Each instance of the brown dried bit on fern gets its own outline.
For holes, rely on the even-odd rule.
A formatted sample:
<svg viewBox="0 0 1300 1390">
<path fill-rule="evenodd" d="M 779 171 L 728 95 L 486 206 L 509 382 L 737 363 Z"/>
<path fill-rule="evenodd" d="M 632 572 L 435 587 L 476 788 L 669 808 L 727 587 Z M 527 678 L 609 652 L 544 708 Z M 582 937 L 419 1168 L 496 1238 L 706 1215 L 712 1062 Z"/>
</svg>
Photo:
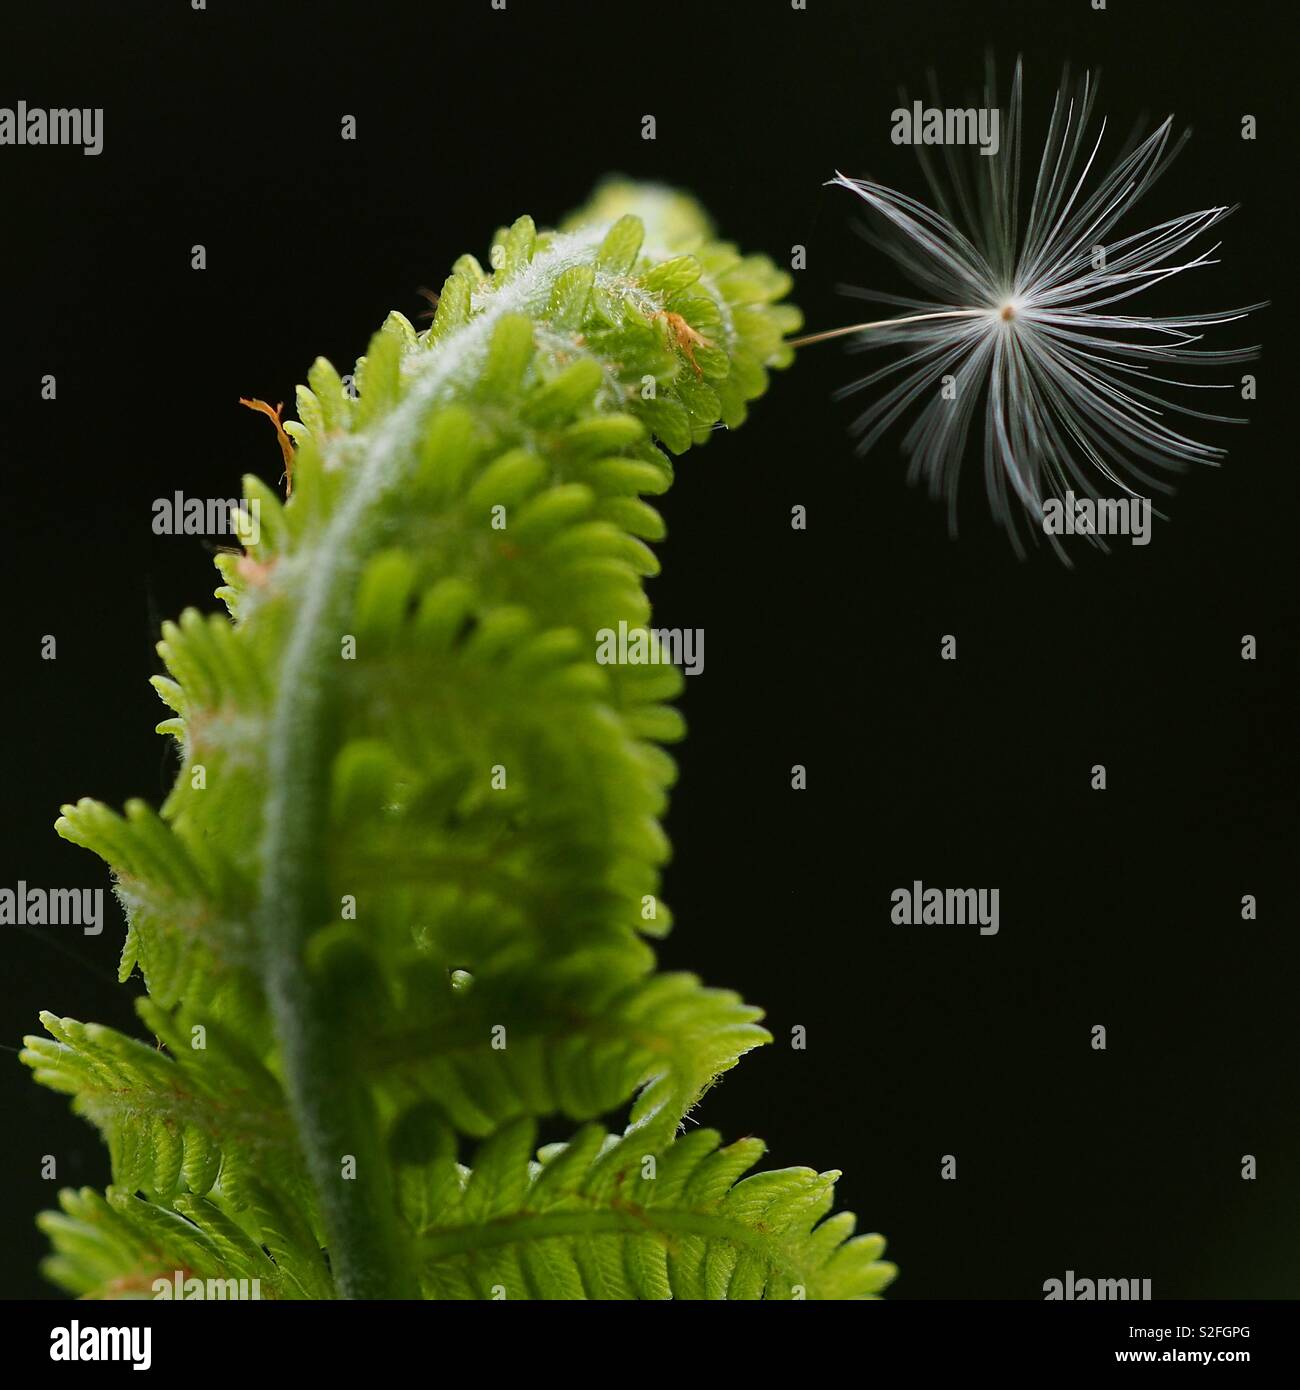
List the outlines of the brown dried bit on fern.
<svg viewBox="0 0 1300 1390">
<path fill-rule="evenodd" d="M 259 399 L 253 398 L 239 398 L 240 404 L 266 415 L 271 419 L 275 427 L 285 466 L 286 496 L 292 495 L 294 453 L 294 446 L 282 423 L 283 401 L 274 407 Z"/>
<path fill-rule="evenodd" d="M 681 314 L 660 309 L 651 319 L 664 319 L 672 342 L 687 358 L 698 380 L 702 378 L 703 372 L 695 357 L 695 351 L 697 347 L 707 348 L 713 345 L 708 339 L 691 326 Z"/>
</svg>

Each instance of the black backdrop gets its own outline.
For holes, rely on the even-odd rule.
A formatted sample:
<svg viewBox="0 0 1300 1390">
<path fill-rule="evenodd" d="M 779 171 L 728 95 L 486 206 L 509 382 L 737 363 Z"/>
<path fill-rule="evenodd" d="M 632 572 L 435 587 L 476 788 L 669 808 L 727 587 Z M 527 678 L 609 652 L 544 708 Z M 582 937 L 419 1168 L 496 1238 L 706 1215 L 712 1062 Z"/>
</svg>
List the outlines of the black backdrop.
<svg viewBox="0 0 1300 1390">
<path fill-rule="evenodd" d="M 955 544 L 941 508 L 904 484 L 896 437 L 863 462 L 831 391 L 855 371 L 835 345 L 810 349 L 754 409 L 750 426 L 687 456 L 665 508 L 671 531 L 653 593 L 662 624 L 706 629 L 706 673 L 689 683 L 667 896 L 679 923 L 662 956 L 767 1006 L 778 1044 L 748 1057 L 707 1100 L 699 1117 L 730 1135 L 762 1133 L 775 1162 L 842 1168 L 841 1200 L 890 1237 L 899 1298 L 1035 1298 L 1051 1276 L 1150 1277 L 1156 1297 L 1294 1297 L 1298 1289 L 1293 784 L 1295 450 L 1283 427 L 1294 364 L 1285 351 L 1294 209 L 1290 49 L 1279 4 L 1128 0 L 1095 13 L 1088 0 L 907 0 L 569 5 L 531 0 L 352 5 L 157 2 L 109 6 L 48 1 L 4 22 L 0 104 L 103 106 L 105 152 L 0 148 L 5 635 L 5 832 L 0 883 L 104 885 L 98 864 L 50 830 L 61 800 L 162 795 L 172 773 L 149 677 L 158 621 L 209 598 L 217 577 L 202 542 L 151 534 L 152 498 L 231 495 L 241 472 L 279 473 L 272 432 L 236 398 L 288 399 L 317 353 L 347 369 L 390 306 L 415 316 L 454 258 L 521 212 L 557 219 L 609 171 L 666 179 L 700 194 L 727 235 L 779 258 L 809 248 L 794 296 L 815 328 L 850 321 L 838 281 L 901 288 L 851 230 L 852 199 L 821 184 L 836 167 L 922 192 L 913 156 L 887 138 L 900 81 L 919 94 L 931 64 L 955 101 L 981 76 L 985 46 L 1025 57 L 1031 150 L 1064 62 L 1103 69 L 1102 107 L 1119 123 L 1175 111 L 1195 138 L 1128 229 L 1213 202 L 1243 204 L 1224 228 L 1224 261 L 1162 299 L 1176 312 L 1273 298 L 1273 308 L 1221 339 L 1265 344 L 1249 428 L 1204 427 L 1230 460 L 1186 479 L 1153 542 L 1063 569 L 1045 552 L 1019 563 L 988 519 L 972 452 Z M 108 1162 L 95 1134 L 2 1053 L 4 1292 L 43 1295 L 32 1214 L 52 1200 L 39 1156 L 58 1154 L 60 1182 L 103 1184 Z M 0 1042 L 17 1044 L 40 1008 L 135 1029 L 127 988 L 112 983 L 121 922 L 95 940 L 7 930 L 0 943 Z M 890 926 L 889 892 L 913 881 L 1001 888 L 1001 933 Z M 1106 763 L 1110 789 L 1090 791 L 1089 767 Z M 1240 920 L 1241 894 L 1258 895 L 1259 921 Z M 791 764 L 808 766 L 808 791 L 790 790 Z M 1259 660 L 1240 660 L 1241 634 L 1258 637 Z M 788 525 L 794 503 L 809 508 L 806 534 Z M 207 271 L 189 269 L 191 244 L 207 246 Z M 58 661 L 38 658 L 45 633 L 58 636 Z M 957 1156 L 957 1181 L 940 1180 L 941 1155 Z M 43 374 L 57 375 L 57 401 L 39 399 Z M 340 140 L 342 115 L 357 116 L 358 140 Z M 1258 117 L 1259 139 L 1240 139 L 1242 115 Z M 960 659 L 938 660 L 950 632 Z"/>
</svg>

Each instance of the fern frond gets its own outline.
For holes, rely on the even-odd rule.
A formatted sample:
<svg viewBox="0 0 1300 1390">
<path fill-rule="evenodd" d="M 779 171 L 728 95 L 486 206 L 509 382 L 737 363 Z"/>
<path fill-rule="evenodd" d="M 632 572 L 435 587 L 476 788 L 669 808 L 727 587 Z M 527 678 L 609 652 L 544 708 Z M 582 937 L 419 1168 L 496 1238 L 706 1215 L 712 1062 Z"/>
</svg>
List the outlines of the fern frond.
<svg viewBox="0 0 1300 1390">
<path fill-rule="evenodd" d="M 129 922 L 119 972 L 124 981 L 138 965 L 153 1000 L 166 1008 L 187 997 L 212 997 L 215 990 L 239 998 L 248 996 L 249 980 L 232 977 L 255 971 L 255 946 L 247 925 L 251 904 L 237 871 L 227 866 L 209 843 L 185 838 L 141 800 L 127 802 L 125 817 L 88 798 L 64 807 L 55 829 L 66 839 L 100 854 L 115 870 L 115 891 Z"/>
<path fill-rule="evenodd" d="M 461 1132 L 480 1138 L 516 1116 L 562 1114 L 581 1121 L 609 1113 L 639 1091 L 630 1116 L 635 1124 L 652 1120 L 667 1138 L 708 1087 L 749 1049 L 771 1040 L 757 1021 L 762 1013 L 731 992 L 705 988 L 690 974 L 644 975 L 614 954 L 589 953 L 586 957 L 537 968 L 499 972 L 482 981 L 463 975 L 451 982 L 422 965 L 405 983 L 406 1008 L 392 1012 L 393 1028 L 382 1027 L 364 1041 L 365 1062 L 396 1107 L 421 1097 L 438 1103 Z"/>
<path fill-rule="evenodd" d="M 309 1211 L 312 1200 L 280 1084 L 256 1056 L 217 1023 L 196 1024 L 199 1049 L 184 1041 L 182 1025 L 146 998 L 137 1004 L 143 1019 L 171 1045 L 170 1054 L 108 1028 L 42 1013 L 41 1020 L 51 1037 L 28 1036 L 21 1057 L 42 1084 L 74 1096 L 74 1110 L 99 1128 L 109 1148 L 115 1185 L 129 1192 L 141 1191 L 157 1202 L 169 1204 L 181 1191 L 203 1196 L 220 1181 L 222 1195 L 237 1209 L 251 1205 L 250 1184 L 267 1181 Z"/>
<path fill-rule="evenodd" d="M 539 231 L 526 216 L 496 235 L 487 271 L 470 255 L 455 262 L 426 333 L 391 313 L 348 378 L 318 359 L 297 395 L 291 497 L 245 478 L 261 527 L 218 561 L 228 618 L 187 612 L 163 629 L 156 691 L 173 714 L 158 725 L 179 751 L 179 776 L 160 813 L 133 801 L 121 816 L 90 800 L 66 807 L 56 829 L 106 859 L 129 923 L 120 974 L 140 970 L 150 995 L 140 1012 L 160 1047 L 45 1014 L 49 1038 L 28 1038 L 24 1060 L 107 1137 L 116 1185 L 106 1200 L 72 1193 L 46 1222 L 55 1245 L 51 1276 L 77 1293 L 128 1294 L 162 1271 L 259 1278 L 280 1297 L 477 1295 L 501 1281 L 512 1296 L 868 1297 L 890 1277 L 876 1237 L 847 1242 L 852 1218 L 827 1219 L 834 1176 L 794 1170 L 737 1181 L 762 1151 L 756 1140 L 718 1150 L 716 1135 L 676 1136 L 686 1114 L 745 1051 L 768 1040 L 759 1010 L 686 974 L 656 974 L 652 942 L 673 924 L 659 881 L 670 848 L 660 823 L 677 770 L 664 745 L 682 736 L 679 672 L 667 664 L 603 664 L 599 633 L 647 628 L 663 520 L 650 501 L 672 485 L 675 456 L 742 422 L 773 370 L 791 362 L 788 275 L 715 239 L 693 202 L 666 190 L 613 184 L 560 232 Z M 534 1120 L 559 1114 L 579 1123 L 622 1113 L 628 1129 L 618 1140 L 593 1127 L 533 1165 Z M 478 1141 L 475 1172 L 459 1166 L 460 1147 Z"/>
<path fill-rule="evenodd" d="M 111 1187 L 105 1195 L 86 1188 L 60 1192 L 60 1211 L 43 1213 L 37 1221 L 54 1248 L 42 1267 L 46 1277 L 72 1294 L 94 1298 L 154 1298 L 156 1280 L 172 1284 L 176 1276 L 205 1280 L 258 1280 L 260 1298 L 332 1298 L 332 1285 L 319 1249 L 295 1211 L 265 1196 L 247 1227 L 240 1225 L 210 1201 L 189 1195 L 178 1198 L 172 1210 Z"/>
<path fill-rule="evenodd" d="M 878 1259 L 885 1242 L 877 1235 L 852 1237 L 852 1216 L 821 1221 L 832 1205 L 835 1174 L 795 1168 L 740 1178 L 762 1156 L 763 1144 L 750 1138 L 720 1149 L 717 1132 L 698 1129 L 654 1155 L 635 1130 L 618 1139 L 590 1125 L 566 1145 L 550 1145 L 529 1163 L 535 1132 L 528 1120 L 506 1125 L 481 1147 L 473 1170 L 458 1170 L 449 1158 L 429 1162 L 423 1176 L 431 1195 L 420 1214 L 419 1247 L 425 1296 L 437 1298 L 646 1299 L 873 1299 L 894 1275 L 894 1267 Z"/>
</svg>

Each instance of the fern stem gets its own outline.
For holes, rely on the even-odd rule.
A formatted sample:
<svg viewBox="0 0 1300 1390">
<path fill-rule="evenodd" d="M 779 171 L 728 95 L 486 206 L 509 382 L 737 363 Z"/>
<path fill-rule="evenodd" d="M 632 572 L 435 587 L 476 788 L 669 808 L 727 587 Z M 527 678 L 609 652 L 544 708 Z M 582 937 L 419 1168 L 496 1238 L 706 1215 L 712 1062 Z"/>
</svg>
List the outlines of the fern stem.
<svg viewBox="0 0 1300 1390">
<path fill-rule="evenodd" d="M 383 1168 L 371 1125 L 359 1130 L 349 1120 L 364 1119 L 364 1094 L 348 1072 L 338 1050 L 320 982 L 311 978 L 304 958 L 309 935 L 328 920 L 315 870 L 321 862 L 330 764 L 327 666 L 338 659 L 337 635 L 350 582 L 355 575 L 369 528 L 366 524 L 383 494 L 377 487 L 372 493 L 357 480 L 317 548 L 303 614 L 285 655 L 270 734 L 269 787 L 262 834 L 259 934 L 263 950 L 263 979 L 282 1054 L 285 1088 L 324 1220 L 335 1286 L 345 1298 L 379 1298 L 415 1294 L 415 1284 L 391 1267 L 396 1249 L 395 1224 L 383 1190 Z M 342 1177 L 345 1155 L 355 1159 L 355 1177 Z M 342 1060 L 345 1070 L 340 1074 L 331 1063 Z M 356 525 L 350 536 L 341 527 Z"/>
<path fill-rule="evenodd" d="M 258 920 L 263 953 L 263 979 L 283 1059 L 286 1090 L 320 1205 L 336 1286 L 344 1298 L 415 1297 L 419 1292 L 403 1247 L 374 1120 L 352 1057 L 342 1055 L 326 991 L 307 971 L 304 952 L 310 935 L 336 915 L 322 898 L 317 868 L 327 857 L 325 848 L 332 741 L 329 691 L 357 575 L 376 545 L 387 508 L 400 505 L 403 483 L 416 458 L 419 427 L 432 407 L 474 378 L 484 362 L 493 329 L 505 314 L 538 309 L 548 302 L 555 277 L 599 241 L 593 233 L 570 237 L 542 253 L 478 315 L 433 347 L 400 402 L 369 431 L 336 444 L 363 459 L 309 556 L 299 617 L 283 658 L 271 720 L 267 793 L 262 832 Z M 355 1158 L 355 1176 L 340 1176 L 347 1155 Z"/>
</svg>

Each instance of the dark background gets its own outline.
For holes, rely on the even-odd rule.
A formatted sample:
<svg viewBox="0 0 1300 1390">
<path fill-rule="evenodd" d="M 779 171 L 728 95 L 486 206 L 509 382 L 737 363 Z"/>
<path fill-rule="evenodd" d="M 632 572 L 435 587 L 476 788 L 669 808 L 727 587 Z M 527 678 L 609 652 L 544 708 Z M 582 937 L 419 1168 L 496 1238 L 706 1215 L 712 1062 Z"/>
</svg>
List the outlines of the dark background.
<svg viewBox="0 0 1300 1390">
<path fill-rule="evenodd" d="M 700 194 L 726 235 L 787 263 L 793 243 L 809 248 L 794 294 L 813 328 L 849 322 L 861 306 L 836 294 L 839 281 L 901 290 L 894 271 L 853 235 L 850 195 L 821 185 L 836 167 L 924 194 L 913 153 L 888 141 L 900 81 L 918 96 L 933 64 L 948 104 L 964 103 L 982 73 L 984 48 L 1026 57 L 1027 150 L 1034 159 L 1062 65 L 1099 66 L 1116 142 L 1140 114 L 1190 122 L 1195 138 L 1125 231 L 1216 202 L 1243 205 L 1222 230 L 1224 264 L 1183 278 L 1154 301 L 1176 313 L 1272 298 L 1272 309 L 1218 333 L 1215 345 L 1262 342 L 1259 388 L 1249 427 L 1195 426 L 1229 461 L 1186 478 L 1151 544 L 1061 567 L 1046 550 L 1021 563 L 987 517 L 976 437 L 963 481 L 961 540 L 948 540 L 943 508 L 905 485 L 896 436 L 861 461 L 831 391 L 857 372 L 835 344 L 810 349 L 754 409 L 749 426 L 687 456 L 669 498 L 657 620 L 707 631 L 705 675 L 689 683 L 667 893 L 679 924 L 662 957 L 765 1005 L 778 1043 L 747 1058 L 704 1103 L 701 1121 L 769 1139 L 772 1163 L 842 1168 L 841 1201 L 890 1237 L 898 1298 L 1037 1298 L 1050 1276 L 1150 1277 L 1157 1298 L 1295 1297 L 1299 1289 L 1293 789 L 1296 457 L 1285 421 L 1295 364 L 1286 352 L 1294 238 L 1293 75 L 1283 5 L 1075 0 L 737 3 L 563 5 L 553 0 L 442 0 L 436 4 L 77 4 L 48 0 L 4 21 L 0 104 L 104 106 L 105 151 L 1 148 L 0 484 L 4 487 L 5 819 L 0 884 L 107 886 L 102 866 L 52 833 L 59 803 L 80 796 L 161 798 L 172 774 L 150 676 L 158 621 L 209 598 L 217 579 L 203 542 L 151 534 L 154 497 L 232 495 L 244 470 L 279 477 L 273 432 L 236 397 L 288 400 L 317 353 L 348 369 L 390 306 L 415 316 L 461 250 L 485 255 L 493 229 L 524 211 L 547 223 L 579 204 L 607 171 L 665 179 Z M 58 1154 L 60 1183 L 103 1185 L 109 1166 L 98 1136 L 1 1053 L 3 1293 L 42 1295 L 33 1213 L 53 1200 L 39 1156 Z M 115 906 L 101 939 L 9 929 L 0 944 L 0 1041 L 16 1046 L 42 1007 L 139 1031 L 113 969 L 122 934 Z M 890 890 L 912 883 L 1000 887 L 1002 932 L 890 926 Z M 959 661 L 938 660 L 944 633 L 958 636 Z M 808 791 L 790 791 L 791 764 L 808 766 Z M 1259 638 L 1259 660 L 1240 660 L 1241 634 Z M 1258 895 L 1259 921 L 1240 921 L 1245 892 Z M 957 1155 L 958 1181 L 940 1181 L 941 1155 Z M 58 636 L 58 661 L 38 659 L 44 633 Z M 1109 790 L 1088 789 L 1095 762 L 1108 766 Z M 808 506 L 808 532 L 789 529 L 794 503 Z M 39 400 L 45 372 L 58 376 L 57 402 Z M 209 268 L 190 271 L 190 245 L 202 242 Z M 343 114 L 357 116 L 356 143 L 339 139 Z M 1259 118 L 1258 141 L 1239 138 L 1245 113 Z M 1245 1153 L 1258 1156 L 1258 1181 L 1240 1179 Z M 1108 1051 L 1089 1047 L 1095 1023 L 1108 1027 Z M 807 1051 L 788 1046 L 792 1025 L 808 1028 Z"/>
</svg>

